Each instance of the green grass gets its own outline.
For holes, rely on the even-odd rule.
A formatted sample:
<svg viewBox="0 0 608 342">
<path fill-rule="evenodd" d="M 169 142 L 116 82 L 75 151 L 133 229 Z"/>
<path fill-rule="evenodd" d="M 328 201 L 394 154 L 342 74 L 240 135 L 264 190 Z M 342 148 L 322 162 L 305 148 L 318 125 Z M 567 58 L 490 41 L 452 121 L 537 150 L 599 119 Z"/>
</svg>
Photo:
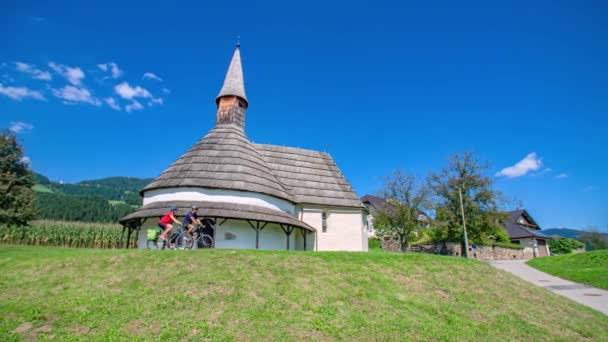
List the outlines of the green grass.
<svg viewBox="0 0 608 342">
<path fill-rule="evenodd" d="M 126 204 L 126 202 L 125 201 L 117 200 L 108 200 L 108 202 L 110 205 L 114 205 L 115 207 L 115 205 Z"/>
<path fill-rule="evenodd" d="M 0 341 L 39 339 L 70 340 L 86 339 L 105 340 L 254 340 L 264 341 L 285 340 L 416 340 L 439 341 L 468 340 L 587 340 L 608 341 L 608 317 L 477 261 L 422 254 L 301 252 L 225 250 L 173 251 L 72 249 L 66 248 L 0 245 Z"/>
<path fill-rule="evenodd" d="M 608 289 L 608 250 L 600 250 L 598 251 L 563 255 L 551 257 L 538 258 L 528 261 L 529 265 L 543 271 L 559 277 L 577 282 L 586 284 L 600 288 Z"/>
<path fill-rule="evenodd" d="M 37 192 L 52 193 L 53 193 L 53 191 L 45 186 L 43 185 L 37 184 L 33 186 L 32 189 Z"/>
</svg>

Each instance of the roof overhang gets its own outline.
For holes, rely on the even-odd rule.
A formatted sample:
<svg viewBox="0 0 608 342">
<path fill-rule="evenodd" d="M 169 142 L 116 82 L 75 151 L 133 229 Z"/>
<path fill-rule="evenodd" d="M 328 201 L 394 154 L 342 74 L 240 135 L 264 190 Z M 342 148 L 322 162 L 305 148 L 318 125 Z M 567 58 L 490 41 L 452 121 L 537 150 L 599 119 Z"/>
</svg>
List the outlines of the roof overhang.
<svg viewBox="0 0 608 342">
<path fill-rule="evenodd" d="M 175 205 L 178 209 L 177 216 L 184 216 L 190 209 L 193 205 L 198 207 L 199 216 L 206 217 L 245 220 L 253 220 L 292 226 L 314 232 L 316 229 L 292 216 L 282 211 L 259 206 L 224 202 L 196 201 L 163 201 L 150 203 L 139 208 L 119 220 L 120 223 L 127 224 L 135 220 L 139 219 L 162 216 L 168 212 L 170 206 Z"/>
</svg>

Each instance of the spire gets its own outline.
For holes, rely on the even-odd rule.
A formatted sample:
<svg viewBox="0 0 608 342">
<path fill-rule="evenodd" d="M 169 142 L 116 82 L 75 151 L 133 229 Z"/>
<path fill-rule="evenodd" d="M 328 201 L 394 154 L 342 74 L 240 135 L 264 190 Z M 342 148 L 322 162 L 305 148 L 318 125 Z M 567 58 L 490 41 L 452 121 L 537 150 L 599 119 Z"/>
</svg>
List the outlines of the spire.
<svg viewBox="0 0 608 342">
<path fill-rule="evenodd" d="M 237 42 L 237 44 L 231 61 L 222 87 L 216 101 L 219 105 L 219 98 L 226 96 L 236 96 L 242 99 L 247 103 L 248 103 L 245 93 L 244 81 L 240 53 L 240 42 Z"/>
</svg>

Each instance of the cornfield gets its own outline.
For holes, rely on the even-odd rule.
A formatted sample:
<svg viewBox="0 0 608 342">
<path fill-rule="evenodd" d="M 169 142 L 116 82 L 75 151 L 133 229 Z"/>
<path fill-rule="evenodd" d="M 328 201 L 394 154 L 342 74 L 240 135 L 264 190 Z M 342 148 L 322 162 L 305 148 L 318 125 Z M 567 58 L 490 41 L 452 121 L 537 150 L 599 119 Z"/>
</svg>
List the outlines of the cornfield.
<svg viewBox="0 0 608 342">
<path fill-rule="evenodd" d="M 42 220 L 31 222 L 29 226 L 23 227 L 8 227 L 4 226 L 0 227 L 0 242 L 10 244 L 22 244 L 48 246 L 75 247 L 82 248 L 119 248 L 122 226 L 115 224 L 93 223 Z M 136 247 L 136 239 L 131 235 L 130 247 Z M 125 233 L 125 243 L 126 241 L 126 231 Z"/>
</svg>

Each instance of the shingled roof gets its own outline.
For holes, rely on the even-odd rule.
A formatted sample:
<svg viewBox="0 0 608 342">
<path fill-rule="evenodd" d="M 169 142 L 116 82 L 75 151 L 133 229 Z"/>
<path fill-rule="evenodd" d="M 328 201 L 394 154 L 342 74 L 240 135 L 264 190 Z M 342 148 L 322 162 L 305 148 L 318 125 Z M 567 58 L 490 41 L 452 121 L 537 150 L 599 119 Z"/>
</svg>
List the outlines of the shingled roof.
<svg viewBox="0 0 608 342">
<path fill-rule="evenodd" d="M 503 225 L 508 234 L 510 239 L 517 239 L 531 237 L 546 239 L 551 238 L 539 232 L 540 228 L 532 218 L 527 212 L 526 210 L 515 210 L 507 213 L 508 217 Z M 533 224 L 539 228 L 537 230 L 518 223 L 519 218 L 523 216 L 527 221 L 534 223 Z"/>
<path fill-rule="evenodd" d="M 341 206 L 358 207 L 362 206 L 361 202 L 351 186 L 337 166 L 333 159 L 326 153 L 315 151 L 289 147 L 261 144 L 254 145 L 274 174 L 292 194 L 295 202 L 300 203 Z"/>
<path fill-rule="evenodd" d="M 261 221 L 289 225 L 305 229 L 309 231 L 316 231 L 313 227 L 299 220 L 284 212 L 263 207 L 251 205 L 233 203 L 202 201 L 174 201 L 170 202 L 156 202 L 148 204 L 140 208 L 121 219 L 120 222 L 126 222 L 137 218 L 158 217 L 162 216 L 168 212 L 170 206 L 175 205 L 178 209 L 177 216 L 185 216 L 192 205 L 197 206 L 202 213 L 207 217 L 250 220 Z"/>
<path fill-rule="evenodd" d="M 242 130 L 231 125 L 221 125 L 214 128 L 188 151 L 179 158 L 158 177 L 144 188 L 142 192 L 163 188 L 186 187 L 202 187 L 257 192 L 270 195 L 290 201 L 294 201 L 283 185 L 275 176 L 264 160 Z"/>
</svg>

